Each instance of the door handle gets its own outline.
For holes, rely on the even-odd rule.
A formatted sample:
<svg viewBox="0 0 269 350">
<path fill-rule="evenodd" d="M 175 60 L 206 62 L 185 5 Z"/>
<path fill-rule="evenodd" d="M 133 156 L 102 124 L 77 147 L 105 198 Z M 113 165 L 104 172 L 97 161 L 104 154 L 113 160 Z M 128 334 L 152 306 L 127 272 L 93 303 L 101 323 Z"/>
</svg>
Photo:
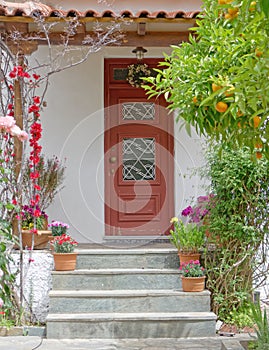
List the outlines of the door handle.
<svg viewBox="0 0 269 350">
<path fill-rule="evenodd" d="M 117 159 L 114 155 L 112 158 L 111 156 L 109 160 L 110 162 L 111 163 L 116 163 Z"/>
</svg>

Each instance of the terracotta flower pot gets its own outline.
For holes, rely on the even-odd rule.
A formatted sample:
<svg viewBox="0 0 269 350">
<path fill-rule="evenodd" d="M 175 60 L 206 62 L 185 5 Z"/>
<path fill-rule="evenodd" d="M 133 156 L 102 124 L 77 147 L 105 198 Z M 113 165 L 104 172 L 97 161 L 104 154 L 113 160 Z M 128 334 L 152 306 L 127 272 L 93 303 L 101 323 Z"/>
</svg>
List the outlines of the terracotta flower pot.
<svg viewBox="0 0 269 350">
<path fill-rule="evenodd" d="M 180 262 L 180 267 L 183 263 L 185 264 L 189 263 L 191 261 L 200 260 L 200 258 L 201 254 L 199 253 L 190 253 L 178 252 L 178 254 Z"/>
<path fill-rule="evenodd" d="M 183 277 L 183 276 L 181 277 L 182 281 L 182 288 L 184 292 L 200 292 L 204 290 L 205 288 L 205 276 L 199 277 Z"/>
<path fill-rule="evenodd" d="M 76 266 L 77 253 L 76 252 L 70 253 L 55 253 L 54 251 L 53 255 L 54 259 L 54 266 L 56 271 L 70 271 L 75 270 Z"/>
<path fill-rule="evenodd" d="M 32 244 L 32 237 L 34 237 L 34 249 L 38 249 L 37 250 L 48 248 L 47 247 L 49 241 L 49 237 L 51 236 L 51 231 L 47 230 L 38 230 L 38 234 L 34 234 L 29 230 L 22 230 L 22 244 L 23 248 L 28 247 L 26 248 L 31 248 Z"/>
</svg>

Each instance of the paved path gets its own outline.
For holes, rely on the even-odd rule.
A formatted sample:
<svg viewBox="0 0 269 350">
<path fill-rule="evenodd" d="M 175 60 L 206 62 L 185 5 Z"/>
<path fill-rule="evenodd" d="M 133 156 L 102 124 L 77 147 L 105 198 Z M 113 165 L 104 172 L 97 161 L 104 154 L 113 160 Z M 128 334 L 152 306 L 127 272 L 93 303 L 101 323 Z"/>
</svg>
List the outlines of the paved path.
<svg viewBox="0 0 269 350">
<path fill-rule="evenodd" d="M 80 340 L 76 339 L 72 340 L 52 340 L 42 339 L 36 336 L 26 336 L 0 337 L 0 350 L 86 350 L 84 349 L 91 350 L 244 350 L 244 347 L 239 343 L 251 337 L 245 334 L 243 335 L 237 335 L 231 338 L 227 337 L 204 338 L 190 339 L 180 339 L 176 340 L 166 339 L 135 339 L 113 340 Z"/>
</svg>

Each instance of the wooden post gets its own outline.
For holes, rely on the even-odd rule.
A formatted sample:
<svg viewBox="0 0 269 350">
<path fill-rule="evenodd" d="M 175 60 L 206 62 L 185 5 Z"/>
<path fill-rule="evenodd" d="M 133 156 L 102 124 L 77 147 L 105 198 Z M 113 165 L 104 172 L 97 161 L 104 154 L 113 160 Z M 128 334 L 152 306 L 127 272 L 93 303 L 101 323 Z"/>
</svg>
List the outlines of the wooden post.
<svg viewBox="0 0 269 350">
<path fill-rule="evenodd" d="M 8 41 L 7 44 L 11 51 L 17 58 L 17 65 L 24 67 L 24 58 L 25 54 L 29 55 L 38 49 L 38 45 L 36 41 L 17 43 Z M 21 78 L 17 78 L 14 82 L 14 117 L 18 126 L 23 130 L 23 99 L 22 82 Z M 19 178 L 21 171 L 22 166 L 23 148 L 23 143 L 15 137 L 14 140 L 14 149 L 15 157 L 14 155 L 15 169 L 15 178 L 18 183 Z M 19 237 L 18 221 L 14 216 L 12 223 L 13 235 Z"/>
<path fill-rule="evenodd" d="M 16 121 L 17 126 L 19 126 L 23 131 L 23 104 L 22 97 L 23 97 L 21 89 L 22 89 L 20 78 L 17 78 L 14 82 L 14 117 Z M 14 151 L 15 155 L 14 159 L 15 163 L 15 176 L 17 182 L 18 180 L 21 170 L 22 160 L 23 148 L 23 144 L 19 139 L 15 137 L 14 140 Z M 18 54 L 18 65 L 22 66 L 23 68 L 24 64 L 24 54 L 20 51 Z"/>
</svg>

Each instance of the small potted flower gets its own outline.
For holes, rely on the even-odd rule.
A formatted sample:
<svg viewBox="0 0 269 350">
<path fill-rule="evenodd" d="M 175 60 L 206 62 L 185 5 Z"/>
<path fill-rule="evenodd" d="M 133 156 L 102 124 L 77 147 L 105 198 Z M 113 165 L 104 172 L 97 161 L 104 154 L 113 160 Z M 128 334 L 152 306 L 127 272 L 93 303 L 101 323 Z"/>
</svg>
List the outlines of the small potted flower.
<svg viewBox="0 0 269 350">
<path fill-rule="evenodd" d="M 170 221 L 174 226 L 174 230 L 170 230 L 170 242 L 175 245 L 178 250 L 179 260 L 180 258 L 180 264 L 188 262 L 191 260 L 199 260 L 200 256 L 200 250 L 205 242 L 205 236 L 204 229 L 200 226 L 192 222 L 184 224 L 182 220 L 180 220 L 176 217 L 173 217 Z"/>
<path fill-rule="evenodd" d="M 61 236 L 57 236 L 51 241 L 54 251 L 53 253 L 54 259 L 55 270 L 60 271 L 67 271 L 74 270 L 76 266 L 76 264 L 77 252 L 73 252 L 78 243 L 70 236 L 66 234 L 62 234 Z"/>
<path fill-rule="evenodd" d="M 200 265 L 200 261 L 198 260 L 193 260 L 188 263 L 184 263 L 180 265 L 180 270 L 182 274 L 181 278 L 182 280 L 182 287 L 183 291 L 188 292 L 199 292 L 204 290 L 205 286 L 205 268 Z"/>
<path fill-rule="evenodd" d="M 53 220 L 51 224 L 48 225 L 52 232 L 52 236 L 61 236 L 62 234 L 66 234 L 68 229 L 69 229 L 69 225 L 60 221 L 57 221 Z"/>
<path fill-rule="evenodd" d="M 32 242 L 34 242 L 33 249 L 42 249 L 46 248 L 48 243 L 51 232 L 48 228 L 48 217 L 46 213 L 39 208 L 39 206 L 24 205 L 22 209 L 21 215 L 22 223 L 22 245 L 24 249 L 25 247 L 32 248 Z"/>
</svg>

